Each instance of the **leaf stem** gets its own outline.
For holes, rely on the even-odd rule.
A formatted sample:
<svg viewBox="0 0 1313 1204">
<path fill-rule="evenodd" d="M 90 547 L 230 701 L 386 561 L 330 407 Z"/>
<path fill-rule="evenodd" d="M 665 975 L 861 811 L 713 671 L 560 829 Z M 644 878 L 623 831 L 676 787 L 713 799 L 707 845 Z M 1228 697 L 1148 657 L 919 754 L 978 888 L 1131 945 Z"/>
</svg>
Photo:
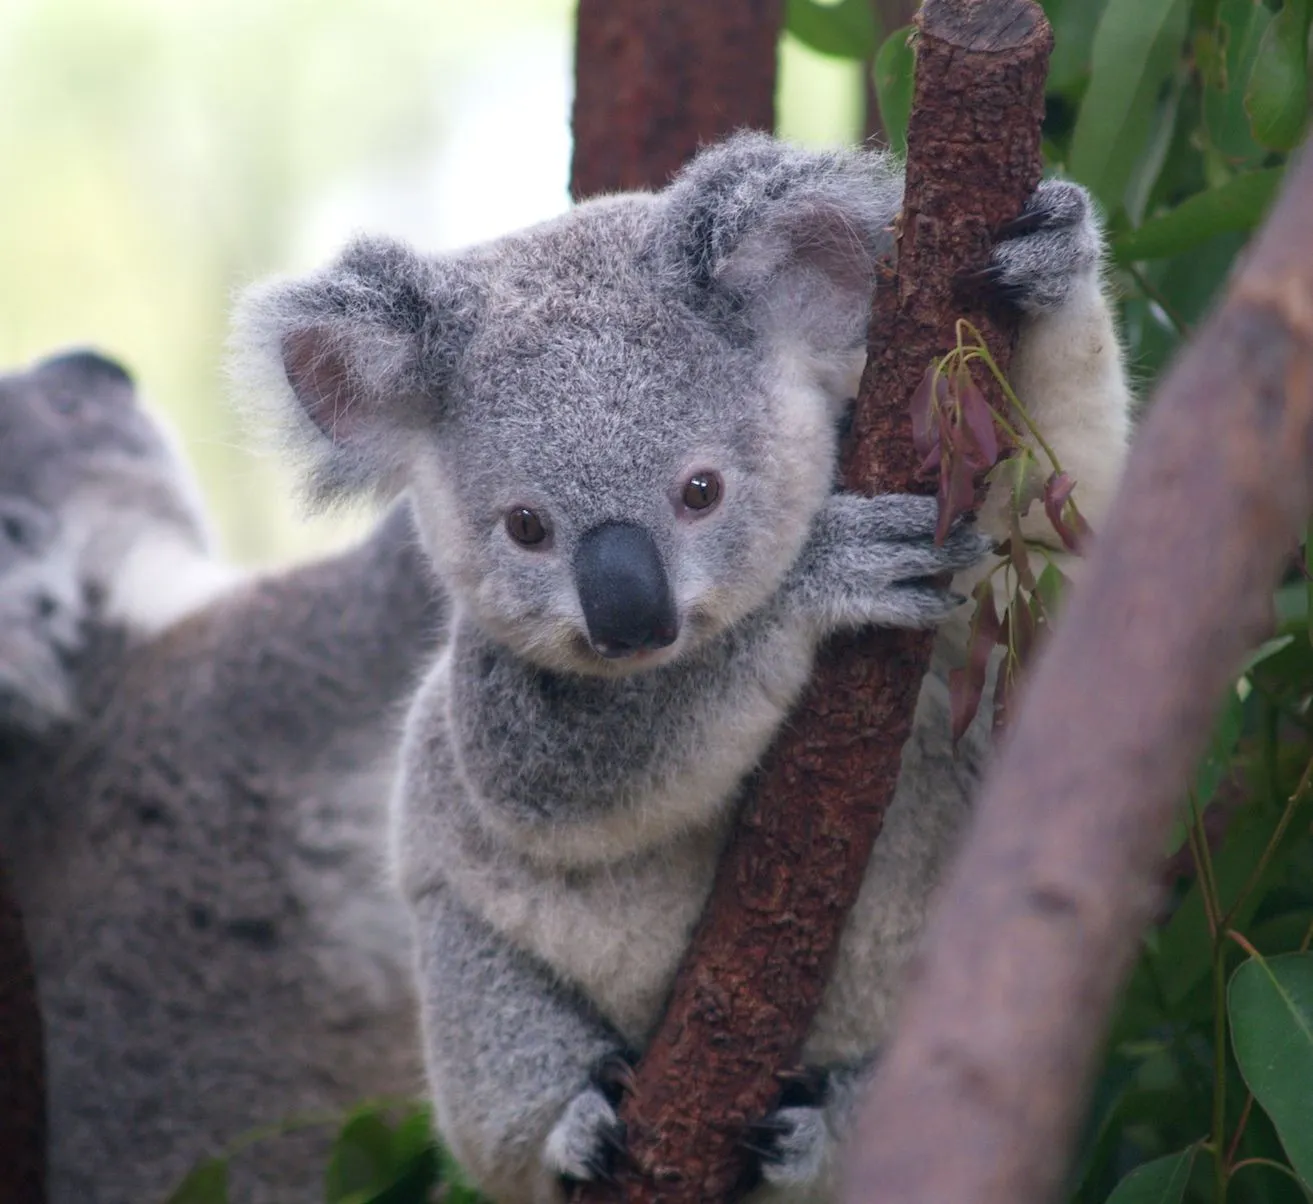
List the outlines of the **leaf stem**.
<svg viewBox="0 0 1313 1204">
<path fill-rule="evenodd" d="M 1232 904 L 1221 920 L 1222 928 L 1228 927 L 1265 872 L 1294 816 L 1295 811 L 1306 795 L 1313 781 L 1313 759 L 1306 766 L 1296 788 L 1288 798 L 1279 820 L 1260 857 Z"/>
</svg>

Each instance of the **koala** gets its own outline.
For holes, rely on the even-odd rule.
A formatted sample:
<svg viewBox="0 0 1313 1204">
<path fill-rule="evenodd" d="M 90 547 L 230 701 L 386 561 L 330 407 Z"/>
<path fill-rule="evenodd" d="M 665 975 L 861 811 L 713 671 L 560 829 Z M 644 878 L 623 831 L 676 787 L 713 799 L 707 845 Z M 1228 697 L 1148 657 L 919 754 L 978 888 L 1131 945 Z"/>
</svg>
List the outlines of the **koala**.
<svg viewBox="0 0 1313 1204">
<path fill-rule="evenodd" d="M 412 917 L 428 1076 L 438 1130 L 483 1192 L 500 1201 L 559 1201 L 567 1183 L 606 1175 L 623 1140 L 616 1114 L 617 1060 L 641 1051 L 658 1021 L 749 775 L 805 686 L 818 644 L 833 632 L 873 624 L 942 628 L 886 823 L 805 1049 L 816 1089 L 789 1093 L 744 1136 L 759 1155 L 762 1193 L 784 1199 L 829 1198 L 836 1150 L 880 1039 L 935 881 L 962 825 L 989 740 L 979 724 L 952 754 L 946 674 L 967 627 L 936 574 L 979 572 L 1005 499 L 988 498 L 979 527 L 961 523 L 936 547 L 932 498 L 848 495 L 835 484 L 841 427 L 864 360 L 870 293 L 903 193 L 901 165 L 873 151 L 804 152 L 760 134 L 742 134 L 704 151 L 664 190 L 591 199 L 563 217 L 462 253 L 428 259 L 390 241 L 364 237 L 319 273 L 256 285 L 238 306 L 235 340 L 239 369 L 301 463 L 310 498 L 410 490 L 423 543 L 451 600 L 450 636 L 419 689 L 407 720 L 392 808 L 393 864 Z M 1128 391 L 1117 337 L 1100 283 L 1101 233 L 1084 190 L 1053 181 L 1037 189 L 1015 234 L 997 245 L 990 274 L 1024 315 L 1012 380 L 1073 477 L 1083 511 L 1095 523 L 1115 487 L 1128 434 Z M 1026 518 L 1027 534 L 1044 539 L 1042 515 Z"/>
<path fill-rule="evenodd" d="M 0 379 L 0 740 L 0 866 L 24 915 L 44 1021 L 49 1110 L 49 1188 L 51 1204 L 134 1204 L 163 1199 L 190 1167 L 252 1130 L 314 1115 L 320 1127 L 259 1145 L 233 1160 L 232 1198 L 256 1202 L 320 1201 L 333 1120 L 366 1097 L 415 1095 L 423 1085 L 406 913 L 384 875 L 385 808 L 407 701 L 444 635 L 446 603 L 416 538 L 407 503 L 396 505 L 359 546 L 311 564 L 258 576 L 238 571 L 217 557 L 186 463 L 140 403 L 130 376 L 114 361 L 78 351 Z"/>
</svg>

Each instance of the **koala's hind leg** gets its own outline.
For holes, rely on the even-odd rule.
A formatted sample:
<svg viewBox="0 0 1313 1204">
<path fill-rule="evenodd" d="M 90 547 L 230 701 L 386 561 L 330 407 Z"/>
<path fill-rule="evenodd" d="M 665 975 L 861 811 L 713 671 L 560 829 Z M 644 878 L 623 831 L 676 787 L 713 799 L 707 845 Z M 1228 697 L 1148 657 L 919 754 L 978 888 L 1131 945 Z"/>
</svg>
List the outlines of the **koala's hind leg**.
<svg viewBox="0 0 1313 1204">
<path fill-rule="evenodd" d="M 752 1156 L 751 1174 L 758 1187 L 751 1198 L 756 1201 L 828 1201 L 837 1197 L 839 1178 L 839 1151 L 854 1122 L 859 1103 L 874 1066 L 875 1054 L 856 1062 L 813 1068 L 786 1079 L 778 1106 L 760 1122 L 750 1126 L 744 1142 Z"/>
<path fill-rule="evenodd" d="M 625 1056 L 623 1041 L 575 994 L 533 957 L 509 944 L 441 888 L 414 902 L 426 1058 L 439 1133 L 479 1188 L 496 1200 L 550 1202 L 564 1201 L 563 1181 L 605 1175 L 621 1139 L 615 1108 L 614 1076 L 606 1072 Z"/>
</svg>

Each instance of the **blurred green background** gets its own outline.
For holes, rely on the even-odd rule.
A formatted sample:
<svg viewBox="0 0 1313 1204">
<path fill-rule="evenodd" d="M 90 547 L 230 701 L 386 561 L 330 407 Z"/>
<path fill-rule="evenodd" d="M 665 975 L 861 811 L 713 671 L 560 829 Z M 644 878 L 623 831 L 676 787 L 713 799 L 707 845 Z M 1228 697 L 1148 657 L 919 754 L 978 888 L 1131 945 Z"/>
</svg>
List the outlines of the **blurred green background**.
<svg viewBox="0 0 1313 1204">
<path fill-rule="evenodd" d="M 223 377 L 223 345 L 231 296 L 245 283 L 268 272 L 306 269 L 329 257 L 356 230 L 390 233 L 431 251 L 478 241 L 560 212 L 567 205 L 573 6 L 568 0 L 50 0 L 2 0 L 0 21 L 0 367 L 15 367 L 58 347 L 90 344 L 119 357 L 134 371 L 148 402 L 178 429 L 210 501 L 224 549 L 239 561 L 268 564 L 334 545 L 360 526 L 360 516 L 304 516 L 276 459 L 234 415 Z M 781 132 L 803 142 L 822 143 L 859 137 L 862 109 L 861 64 L 825 58 L 786 37 L 781 60 Z"/>
</svg>

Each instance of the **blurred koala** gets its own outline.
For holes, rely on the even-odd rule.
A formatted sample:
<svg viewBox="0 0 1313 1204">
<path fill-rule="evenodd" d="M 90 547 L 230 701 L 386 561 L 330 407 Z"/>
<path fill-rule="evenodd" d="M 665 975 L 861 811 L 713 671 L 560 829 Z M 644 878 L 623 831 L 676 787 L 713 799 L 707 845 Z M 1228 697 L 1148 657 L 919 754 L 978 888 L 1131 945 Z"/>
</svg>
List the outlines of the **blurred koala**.
<svg viewBox="0 0 1313 1204">
<path fill-rule="evenodd" d="M 409 1095 L 421 1086 L 405 914 L 381 874 L 384 809 L 405 702 L 443 633 L 445 604 L 416 542 L 407 505 L 399 503 L 359 546 L 313 564 L 265 575 L 244 575 L 216 556 L 195 487 L 178 452 L 142 407 L 125 369 L 97 353 L 76 351 L 0 379 L 0 613 L 15 619 L 0 628 L 0 855 L 26 919 L 45 1021 L 50 1113 L 49 1178 L 53 1204 L 141 1204 L 162 1199 L 192 1164 L 250 1130 L 301 1115 L 339 1113 L 364 1097 Z M 234 1163 L 233 1198 L 252 1202 L 321 1200 L 329 1129 L 258 1145 Z"/>
<path fill-rule="evenodd" d="M 501 1201 L 560 1199 L 563 1181 L 603 1176 L 618 1145 L 614 1061 L 648 1040 L 710 886 L 740 789 L 804 686 L 818 644 L 833 631 L 870 624 L 923 627 L 949 618 L 959 599 L 930 582 L 935 573 L 975 569 L 990 542 L 962 524 L 937 548 L 933 499 L 895 495 L 867 498 L 835 491 L 840 423 L 862 367 L 874 267 L 902 201 L 902 166 L 874 152 L 807 152 L 747 133 L 701 153 L 664 192 L 593 199 L 562 218 L 458 254 L 427 259 L 396 243 L 362 239 L 322 272 L 253 289 L 239 311 L 237 345 L 255 392 L 305 459 L 312 496 L 411 489 L 425 546 L 452 598 L 452 637 L 420 689 L 408 723 L 394 808 L 395 859 L 415 926 L 429 1078 L 440 1130 L 481 1187 Z M 756 1134 L 767 1186 L 793 1199 L 825 1196 L 852 1099 L 880 1039 L 940 868 L 961 826 L 988 741 L 979 725 L 952 755 L 946 677 L 961 621 L 948 623 L 922 693 L 898 788 L 804 1055 L 825 1071 L 808 1099 L 785 1098 Z M 1024 316 L 1012 381 L 1080 488 L 1081 506 L 1096 523 L 1118 479 L 1127 436 L 1128 393 L 1117 337 L 1099 279 L 1102 238 L 1084 190 L 1053 181 L 1031 196 L 1024 224 L 995 248 L 993 276 Z M 1004 498 L 993 491 L 981 523 L 997 522 Z M 1045 520 L 1036 512 L 1023 525 L 1042 540 Z"/>
</svg>

